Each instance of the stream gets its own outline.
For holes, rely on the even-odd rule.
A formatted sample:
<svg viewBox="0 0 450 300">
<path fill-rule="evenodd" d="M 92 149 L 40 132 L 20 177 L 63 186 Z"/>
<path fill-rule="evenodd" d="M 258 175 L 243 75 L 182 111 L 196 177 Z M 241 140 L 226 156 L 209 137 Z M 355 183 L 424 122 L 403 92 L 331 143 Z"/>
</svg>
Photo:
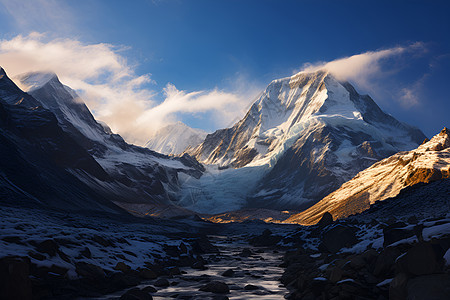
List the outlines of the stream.
<svg viewBox="0 0 450 300">
<path fill-rule="evenodd" d="M 228 299 L 262 299 L 283 299 L 289 291 L 281 284 L 279 280 L 284 270 L 279 266 L 282 261 L 282 253 L 268 248 L 250 246 L 242 235 L 235 235 L 233 236 L 208 236 L 209 240 L 220 249 L 220 254 L 208 254 L 203 256 L 208 262 L 206 270 L 197 270 L 190 268 L 179 268 L 183 274 L 159 278 L 167 278 L 171 285 L 167 287 L 155 287 L 158 292 L 151 293 L 154 299 Z M 216 294 L 209 292 L 199 291 L 200 288 L 211 281 L 219 281 L 224 282 L 229 286 L 230 292 L 226 294 Z M 142 289 L 149 286 L 154 286 L 155 280 L 148 280 L 139 285 L 138 288 Z M 125 291 L 120 292 L 100 298 L 102 299 L 118 299 Z M 233 275 L 229 277 L 221 275 L 228 269 L 233 270 Z"/>
</svg>

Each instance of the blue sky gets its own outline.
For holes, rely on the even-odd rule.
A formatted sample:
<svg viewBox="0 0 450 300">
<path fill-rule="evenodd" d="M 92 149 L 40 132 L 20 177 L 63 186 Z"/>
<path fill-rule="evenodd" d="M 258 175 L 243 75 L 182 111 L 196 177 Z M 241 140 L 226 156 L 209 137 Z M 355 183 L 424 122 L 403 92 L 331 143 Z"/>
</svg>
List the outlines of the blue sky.
<svg viewBox="0 0 450 300">
<path fill-rule="evenodd" d="M 253 99 L 273 79 L 289 76 L 300 70 L 307 64 L 320 64 L 364 53 L 371 59 L 367 66 L 368 71 L 359 71 L 348 78 L 361 93 L 368 93 L 386 111 L 400 120 L 418 126 L 428 136 L 434 135 L 445 126 L 450 126 L 450 99 L 448 89 L 450 85 L 450 3 L 446 1 L 232 1 L 126 1 L 71 1 L 34 1 L 0 0 L 0 64 L 12 75 L 46 66 L 58 73 L 64 82 L 78 89 L 96 115 L 132 141 L 142 142 L 151 129 L 176 120 L 211 131 L 231 124 L 243 115 Z M 17 57 L 12 54 L 18 47 L 36 49 Z M 36 61 L 28 55 L 50 56 Z M 27 70 L 24 61 L 32 60 L 31 69 Z M 103 96 L 93 92 L 94 88 L 104 91 Z M 376 54 L 384 50 L 389 52 L 380 58 Z M 72 61 L 73 65 L 65 68 L 63 64 Z M 134 98 L 136 102 L 122 100 L 128 97 Z M 48 60 L 60 55 L 59 61 Z M 137 125 L 129 125 L 132 120 L 137 120 Z M 157 107 L 165 99 L 167 105 Z M 85 65 L 76 61 L 89 61 Z M 44 52 L 39 50 L 52 46 Z"/>
</svg>

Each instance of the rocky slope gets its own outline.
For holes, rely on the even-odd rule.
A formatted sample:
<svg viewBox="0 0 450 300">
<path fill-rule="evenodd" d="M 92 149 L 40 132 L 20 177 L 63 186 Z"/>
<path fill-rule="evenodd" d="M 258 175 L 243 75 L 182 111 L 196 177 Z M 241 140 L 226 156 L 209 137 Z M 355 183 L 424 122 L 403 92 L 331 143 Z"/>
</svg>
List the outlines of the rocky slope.
<svg viewBox="0 0 450 300">
<path fill-rule="evenodd" d="M 147 149 L 128 144 L 119 135 L 115 134 L 106 126 L 97 122 L 80 97 L 71 89 L 60 82 L 56 74 L 50 73 L 34 72 L 21 75 L 15 78 L 36 101 L 36 105 L 42 107 L 55 115 L 59 125 L 66 133 L 91 155 L 104 172 L 111 179 L 107 182 L 100 181 L 84 172 L 71 172 L 78 178 L 103 195 L 122 207 L 137 214 L 143 215 L 156 213 L 169 207 L 179 189 L 178 174 L 183 173 L 189 176 L 200 177 L 203 167 L 187 155 L 180 157 L 171 158 Z M 179 213 L 187 213 L 180 209 Z"/>
<path fill-rule="evenodd" d="M 206 164 L 216 164 L 220 169 L 235 168 L 235 171 L 213 172 L 214 184 L 229 184 L 228 176 L 239 177 L 241 173 L 250 174 L 254 181 L 242 180 L 238 191 L 230 193 L 227 198 L 232 202 L 241 204 L 231 206 L 235 209 L 244 206 L 277 209 L 304 209 L 312 205 L 336 189 L 343 183 L 375 162 L 399 151 L 414 149 L 426 138 L 420 130 L 400 122 L 382 111 L 369 96 L 359 95 L 349 83 L 338 82 L 332 75 L 324 71 L 319 71 L 314 73 L 299 73 L 291 77 L 273 81 L 252 106 L 244 118 L 232 127 L 220 130 L 208 135 L 203 143 L 187 152 Z M 216 199 L 221 202 L 226 198 L 211 194 L 206 178 L 199 183 L 190 180 L 189 185 L 202 191 L 204 202 Z"/>
<path fill-rule="evenodd" d="M 316 223 L 326 211 L 330 212 L 335 218 L 341 218 L 364 211 L 377 201 L 381 201 L 397 195 L 406 187 L 413 186 L 419 183 L 426 183 L 450 177 L 450 138 L 448 129 L 444 128 L 440 133 L 435 136 L 429 141 L 425 142 L 416 149 L 406 152 L 400 152 L 376 163 L 369 168 L 360 172 L 352 179 L 344 184 L 337 190 L 329 195 L 312 207 L 287 219 L 286 222 L 293 222 L 307 225 Z"/>
<path fill-rule="evenodd" d="M 196 129 L 192 128 L 181 122 L 177 122 L 166 126 L 157 131 L 148 141 L 144 146 L 159 153 L 167 154 L 178 155 L 184 152 L 188 147 L 193 148 L 197 146 L 202 143 L 208 133 L 200 129 Z"/>
</svg>

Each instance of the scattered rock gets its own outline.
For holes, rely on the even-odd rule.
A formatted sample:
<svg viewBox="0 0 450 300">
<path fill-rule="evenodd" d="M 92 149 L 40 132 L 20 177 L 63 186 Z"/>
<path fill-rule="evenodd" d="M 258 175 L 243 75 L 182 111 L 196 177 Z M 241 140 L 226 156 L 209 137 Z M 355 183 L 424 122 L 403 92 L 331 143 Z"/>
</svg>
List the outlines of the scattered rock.
<svg viewBox="0 0 450 300">
<path fill-rule="evenodd" d="M 208 283 L 200 288 L 199 290 L 202 291 L 216 293 L 220 294 L 224 294 L 229 293 L 229 287 L 226 283 L 219 281 L 213 281 L 209 283 Z"/>
</svg>

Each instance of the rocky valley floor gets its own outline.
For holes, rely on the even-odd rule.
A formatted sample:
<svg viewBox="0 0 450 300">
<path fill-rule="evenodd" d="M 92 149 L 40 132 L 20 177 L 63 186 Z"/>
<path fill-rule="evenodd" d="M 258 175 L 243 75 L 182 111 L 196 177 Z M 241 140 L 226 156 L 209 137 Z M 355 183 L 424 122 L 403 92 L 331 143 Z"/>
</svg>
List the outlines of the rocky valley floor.
<svg viewBox="0 0 450 300">
<path fill-rule="evenodd" d="M 30 208 L 2 207 L 0 215 L 0 299 L 281 299 L 449 299 L 450 275 L 450 216 L 446 207 L 438 215 L 417 217 L 409 216 L 384 219 L 377 215 L 373 219 L 370 213 L 340 221 L 334 221 L 326 215 L 318 225 L 307 227 L 289 224 L 269 224 L 259 221 L 224 224 L 209 223 L 197 218 L 178 220 L 146 219 L 72 214 Z"/>
</svg>

